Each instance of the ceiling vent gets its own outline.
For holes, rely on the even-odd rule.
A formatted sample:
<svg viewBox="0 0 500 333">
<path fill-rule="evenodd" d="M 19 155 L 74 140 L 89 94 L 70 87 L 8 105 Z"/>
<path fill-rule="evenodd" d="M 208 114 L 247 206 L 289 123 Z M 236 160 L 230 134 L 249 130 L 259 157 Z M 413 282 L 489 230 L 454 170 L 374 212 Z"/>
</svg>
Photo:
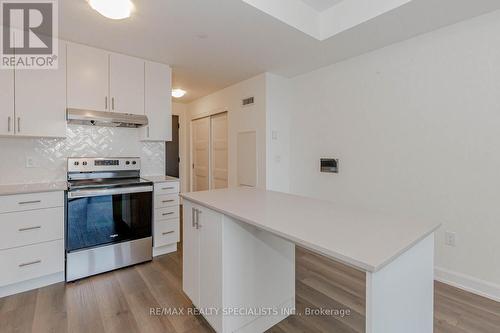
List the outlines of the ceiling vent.
<svg viewBox="0 0 500 333">
<path fill-rule="evenodd" d="M 245 107 L 253 105 L 255 102 L 255 101 L 254 97 L 247 97 L 249 98 L 242 99 L 242 106 Z"/>
</svg>

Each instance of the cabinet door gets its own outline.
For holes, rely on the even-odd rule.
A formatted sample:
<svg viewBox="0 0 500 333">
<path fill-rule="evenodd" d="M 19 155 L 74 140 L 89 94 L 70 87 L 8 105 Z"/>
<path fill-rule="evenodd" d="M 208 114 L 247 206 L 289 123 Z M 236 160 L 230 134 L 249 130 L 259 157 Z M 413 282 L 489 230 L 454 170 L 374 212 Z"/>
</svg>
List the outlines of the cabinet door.
<svg viewBox="0 0 500 333">
<path fill-rule="evenodd" d="M 0 135 L 14 135 L 14 129 L 13 125 L 14 121 L 14 70 L 0 70 Z"/>
<path fill-rule="evenodd" d="M 16 134 L 22 136 L 51 137 L 66 137 L 66 51 L 64 42 L 59 41 L 58 69 L 54 70 L 16 70 L 15 77 L 15 110 L 16 120 L 15 125 Z"/>
<path fill-rule="evenodd" d="M 171 70 L 169 66 L 157 63 L 146 62 L 145 69 L 145 113 L 148 118 L 149 122 L 148 126 L 142 129 L 142 139 L 146 141 L 172 141 L 172 135 L 171 91 Z"/>
<path fill-rule="evenodd" d="M 98 111 L 109 111 L 108 91 L 109 53 L 102 50 L 97 49 L 76 44 L 69 43 L 67 47 L 67 90 L 68 108 L 80 109 Z"/>
<path fill-rule="evenodd" d="M 200 303 L 199 305 L 201 309 L 208 309 L 215 308 L 222 311 L 222 218 L 221 214 L 209 209 L 202 207 L 197 207 L 198 211 L 198 226 L 200 233 L 200 283 Z M 217 332 L 222 332 L 222 312 L 209 312 L 204 317 Z"/>
<path fill-rule="evenodd" d="M 199 246 L 199 233 L 194 224 L 194 220 L 195 216 L 194 211 L 194 205 L 193 205 L 186 200 L 183 205 L 183 284 L 183 290 L 195 306 L 200 306 L 199 297 L 199 281 L 200 277 L 199 262 L 200 249 Z"/>
<path fill-rule="evenodd" d="M 144 115 L 144 71 L 145 61 L 140 59 L 118 54 L 110 54 L 110 85 L 111 111 L 122 113 L 135 114 Z"/>
</svg>

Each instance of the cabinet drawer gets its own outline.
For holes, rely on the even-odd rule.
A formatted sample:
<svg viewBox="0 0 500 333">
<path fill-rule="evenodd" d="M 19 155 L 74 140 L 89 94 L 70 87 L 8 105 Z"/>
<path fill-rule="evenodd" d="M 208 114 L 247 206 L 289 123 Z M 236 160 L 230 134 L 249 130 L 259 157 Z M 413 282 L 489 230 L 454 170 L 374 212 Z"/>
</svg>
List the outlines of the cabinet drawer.
<svg viewBox="0 0 500 333">
<path fill-rule="evenodd" d="M 168 207 L 155 209 L 154 214 L 154 220 L 157 221 L 178 218 L 179 216 L 179 206 L 172 206 Z"/>
<path fill-rule="evenodd" d="M 154 190 L 156 195 L 170 194 L 175 193 L 179 193 L 179 183 L 177 182 L 168 182 L 164 183 L 158 183 L 154 185 Z"/>
<path fill-rule="evenodd" d="M 64 271 L 64 248 L 63 239 L 55 241 L 0 251 L 0 261 L 2 264 L 2 274 L 0 274 L 0 286 L 3 286 L 60 272 Z"/>
<path fill-rule="evenodd" d="M 173 206 L 178 206 L 179 204 L 179 195 L 177 194 L 166 194 L 164 195 L 156 195 L 155 198 L 155 209 Z"/>
<path fill-rule="evenodd" d="M 154 247 L 159 247 L 176 243 L 180 241 L 179 234 L 179 219 L 170 219 L 172 220 L 155 221 L 154 228 Z"/>
<path fill-rule="evenodd" d="M 0 234 L 0 250 L 54 240 L 63 239 L 64 235 L 64 210 L 61 206 L 56 208 L 52 208 L 19 212 L 6 213 L 1 215 L 0 220 L 0 230 L 3 230 Z"/>
<path fill-rule="evenodd" d="M 0 196 L 0 213 L 5 213 L 9 212 L 22 211 L 45 208 L 60 207 L 64 207 L 64 196 L 62 191 L 58 192 L 52 192 L 36 193 L 24 194 L 5 196 Z"/>
</svg>

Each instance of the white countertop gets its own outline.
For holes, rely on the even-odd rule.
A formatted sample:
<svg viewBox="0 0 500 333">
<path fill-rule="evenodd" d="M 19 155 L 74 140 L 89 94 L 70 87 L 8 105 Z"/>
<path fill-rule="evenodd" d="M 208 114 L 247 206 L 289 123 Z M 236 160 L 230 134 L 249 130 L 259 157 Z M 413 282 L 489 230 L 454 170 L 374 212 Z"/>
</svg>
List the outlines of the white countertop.
<svg viewBox="0 0 500 333">
<path fill-rule="evenodd" d="M 141 178 L 148 180 L 154 183 L 175 182 L 179 182 L 179 179 L 174 177 L 168 176 L 141 176 Z"/>
<path fill-rule="evenodd" d="M 330 202 L 282 193 L 249 188 L 233 188 L 228 189 L 187 193 L 180 196 L 186 200 L 199 204 L 287 239 L 316 252 L 364 271 L 376 272 L 437 229 L 441 224 L 429 221 L 413 221 L 403 218 L 392 217 L 380 213 L 349 208 Z"/>
<path fill-rule="evenodd" d="M 50 182 L 36 183 L 16 184 L 0 185 L 0 196 L 9 195 L 23 194 L 30 193 L 51 192 L 56 191 L 65 191 L 67 188 L 67 182 L 63 181 L 58 182 Z"/>
</svg>

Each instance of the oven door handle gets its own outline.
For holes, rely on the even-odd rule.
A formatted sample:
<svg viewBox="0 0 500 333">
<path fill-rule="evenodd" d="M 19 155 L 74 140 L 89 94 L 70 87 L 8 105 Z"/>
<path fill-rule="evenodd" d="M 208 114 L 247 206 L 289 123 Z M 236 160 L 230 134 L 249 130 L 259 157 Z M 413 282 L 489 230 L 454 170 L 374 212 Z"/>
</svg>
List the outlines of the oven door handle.
<svg viewBox="0 0 500 333">
<path fill-rule="evenodd" d="M 139 193 L 146 192 L 153 192 L 153 186 L 136 186 L 134 187 L 128 187 L 108 189 L 83 190 L 68 191 L 68 198 L 79 198 L 88 197 L 103 196 L 121 194 Z"/>
</svg>

